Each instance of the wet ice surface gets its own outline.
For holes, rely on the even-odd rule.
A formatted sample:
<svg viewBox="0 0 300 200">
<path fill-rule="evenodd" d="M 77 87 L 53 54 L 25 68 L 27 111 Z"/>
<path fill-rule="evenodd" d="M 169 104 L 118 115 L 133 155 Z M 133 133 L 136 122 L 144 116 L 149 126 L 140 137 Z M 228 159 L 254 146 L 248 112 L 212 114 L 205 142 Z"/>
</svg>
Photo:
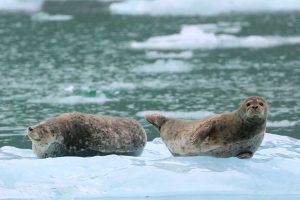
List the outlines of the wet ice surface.
<svg viewBox="0 0 300 200">
<path fill-rule="evenodd" d="M 199 197 L 205 197 L 211 199 L 220 197 L 224 199 L 246 197 L 254 198 L 263 197 L 291 199 L 296 199 L 300 197 L 300 141 L 289 137 L 267 134 L 262 145 L 251 160 L 240 160 L 236 158 L 222 159 L 207 157 L 173 157 L 159 138 L 147 143 L 145 150 L 141 157 L 133 157 L 112 155 L 85 158 L 75 157 L 69 157 L 38 159 L 27 149 L 19 149 L 12 147 L 0 147 L 0 199 L 15 198 L 64 198 L 68 199 L 77 198 L 96 198 L 103 197 L 110 199 L 129 198 L 127 199 L 143 198 L 158 199 L 188 197 L 192 199 Z"/>
</svg>

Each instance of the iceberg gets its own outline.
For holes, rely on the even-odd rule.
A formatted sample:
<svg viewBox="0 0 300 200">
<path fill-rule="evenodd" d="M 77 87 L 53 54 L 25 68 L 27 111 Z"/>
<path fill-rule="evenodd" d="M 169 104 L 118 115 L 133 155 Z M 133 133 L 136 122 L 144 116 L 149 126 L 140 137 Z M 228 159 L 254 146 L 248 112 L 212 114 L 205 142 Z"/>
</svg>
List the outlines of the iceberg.
<svg viewBox="0 0 300 200">
<path fill-rule="evenodd" d="M 190 71 L 190 69 L 191 67 L 186 63 L 180 60 L 175 60 L 169 59 L 167 60 L 158 60 L 155 62 L 151 64 L 147 64 L 140 66 L 136 68 L 135 69 L 136 72 L 149 73 L 178 73 Z"/>
<path fill-rule="evenodd" d="M 135 114 L 137 115 L 137 116 L 142 118 L 146 115 L 148 114 L 152 114 L 154 113 L 163 115 L 167 117 L 173 118 L 177 119 L 175 118 L 181 119 L 179 118 L 186 119 L 198 119 L 208 117 L 214 115 L 215 113 L 208 111 L 189 111 L 191 112 L 185 111 L 164 111 L 154 110 L 151 110 L 147 111 L 141 111 Z"/>
<path fill-rule="evenodd" d="M 37 159 L 30 149 L 23 149 L 7 146 L 0 148 L 0 199 L 19 198 L 26 199 L 90 199 L 94 198 L 109 199 L 138 199 L 142 198 L 159 199 L 194 199 L 198 198 L 211 199 L 260 199 L 300 199 L 300 140 L 284 136 L 267 134 L 261 146 L 252 159 L 242 160 L 235 158 L 224 159 L 208 157 L 173 157 L 160 138 L 155 139 L 147 144 L 143 153 L 140 157 L 120 156 L 114 155 L 90 157 L 68 157 Z"/>
<path fill-rule="evenodd" d="M 193 56 L 193 52 L 191 51 L 184 51 L 177 53 L 165 53 L 154 51 L 148 51 L 150 52 L 146 52 L 146 58 L 149 59 L 175 59 L 173 58 L 178 59 L 191 59 Z"/>
<path fill-rule="evenodd" d="M 30 12 L 28 13 L 36 12 L 40 10 L 41 10 L 44 0 L 1 0 L 0 3 L 0 11 L 19 12 Z"/>
<path fill-rule="evenodd" d="M 246 1 L 240 0 L 176 0 L 178 1 L 171 0 L 126 0 L 110 5 L 110 11 L 115 14 L 140 15 L 152 15 L 156 16 L 165 15 L 208 15 L 208 16 L 234 12 L 243 13 L 268 12 L 289 11 L 296 11 L 300 10 L 299 0 L 248 0 Z"/>
<path fill-rule="evenodd" d="M 297 125 L 299 122 L 297 121 L 281 120 L 283 121 L 269 121 L 267 124 L 268 127 L 289 127 Z"/>
<path fill-rule="evenodd" d="M 300 43 L 300 36 L 262 36 L 258 35 L 240 36 L 233 35 L 228 33 L 236 31 L 239 32 L 235 24 L 233 27 L 234 31 L 230 30 L 230 25 L 225 25 L 227 26 L 224 33 L 218 33 L 219 29 L 219 25 L 204 24 L 193 25 L 183 25 L 180 32 L 175 34 L 151 37 L 145 41 L 139 42 L 135 41 L 131 42 L 130 46 L 134 49 L 146 49 L 167 50 L 208 49 L 219 49 L 242 48 L 267 48 L 284 45 L 294 45 Z"/>
<path fill-rule="evenodd" d="M 28 100 L 28 102 L 32 103 L 57 104 L 98 104 L 102 104 L 108 101 L 108 98 L 104 95 L 97 96 L 93 97 L 82 96 L 78 95 L 73 95 L 75 96 L 51 96 L 43 98 L 37 100 L 37 99 L 32 100 Z"/>
<path fill-rule="evenodd" d="M 31 16 L 31 19 L 34 21 L 40 22 L 57 21 L 68 21 L 73 19 L 73 16 L 71 15 L 60 15 L 62 14 L 51 15 L 45 12 L 39 12 Z"/>
</svg>

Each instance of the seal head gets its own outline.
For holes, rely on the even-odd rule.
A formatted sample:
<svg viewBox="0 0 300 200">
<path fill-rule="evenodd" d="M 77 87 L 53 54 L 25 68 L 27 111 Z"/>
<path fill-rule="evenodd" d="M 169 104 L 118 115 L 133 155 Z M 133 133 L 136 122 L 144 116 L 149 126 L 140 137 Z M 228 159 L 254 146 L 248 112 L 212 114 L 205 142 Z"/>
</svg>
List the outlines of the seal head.
<svg viewBox="0 0 300 200">
<path fill-rule="evenodd" d="M 242 101 L 242 102 L 237 112 L 239 113 L 242 118 L 248 122 L 253 123 L 265 122 L 267 117 L 268 107 L 267 102 L 262 98 L 258 96 L 251 96 Z"/>
</svg>

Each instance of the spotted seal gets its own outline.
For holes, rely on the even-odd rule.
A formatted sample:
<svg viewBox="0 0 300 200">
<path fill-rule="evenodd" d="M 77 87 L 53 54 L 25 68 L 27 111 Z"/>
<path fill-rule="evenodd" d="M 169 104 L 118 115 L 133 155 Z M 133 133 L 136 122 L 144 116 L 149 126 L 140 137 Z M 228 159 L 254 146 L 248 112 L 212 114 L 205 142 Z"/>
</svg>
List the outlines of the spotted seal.
<svg viewBox="0 0 300 200">
<path fill-rule="evenodd" d="M 67 156 L 88 156 L 114 154 L 131 155 L 138 155 L 142 152 L 147 140 L 146 138 L 146 134 L 143 128 L 137 121 L 126 118 L 106 116 L 99 116 L 77 112 L 66 113 L 47 120 L 33 126 L 27 127 L 27 134 L 32 142 L 32 148 L 34 153 L 40 158 Z"/>
<path fill-rule="evenodd" d="M 227 157 L 250 158 L 259 147 L 263 139 L 266 128 L 266 123 L 268 108 L 267 102 L 262 98 L 258 96 L 250 96 L 241 102 L 240 106 L 236 111 L 214 115 L 206 118 L 194 121 L 171 119 L 159 114 L 154 114 L 146 115 L 145 119 L 159 129 L 161 137 L 173 155 L 178 156 L 190 156 L 205 155 L 217 157 Z"/>
</svg>

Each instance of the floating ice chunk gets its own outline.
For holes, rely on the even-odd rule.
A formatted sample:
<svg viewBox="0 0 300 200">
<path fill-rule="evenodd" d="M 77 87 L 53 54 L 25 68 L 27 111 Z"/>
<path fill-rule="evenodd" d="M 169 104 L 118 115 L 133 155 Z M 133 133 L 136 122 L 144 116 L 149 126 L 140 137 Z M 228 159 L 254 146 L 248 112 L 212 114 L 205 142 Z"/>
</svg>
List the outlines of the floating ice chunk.
<svg viewBox="0 0 300 200">
<path fill-rule="evenodd" d="M 151 59 L 163 58 L 168 59 L 189 59 L 193 57 L 193 52 L 191 51 L 184 51 L 177 53 L 166 53 L 155 51 L 150 51 L 146 53 L 146 58 Z"/>
<path fill-rule="evenodd" d="M 158 49 L 163 50 L 182 49 L 180 50 L 189 49 L 203 49 L 226 48 L 266 48 L 276 46 L 294 44 L 300 44 L 300 36 L 287 37 L 279 36 L 260 36 L 256 35 L 246 36 L 238 36 L 226 34 L 216 34 L 213 30 L 209 31 L 202 26 L 196 25 L 184 25 L 181 30 L 180 33 L 171 35 L 153 37 L 143 42 L 132 42 L 131 45 L 132 48 L 141 49 Z"/>
<path fill-rule="evenodd" d="M 258 12 L 264 12 L 287 11 L 295 11 L 300 10 L 299 0 L 267 0 L 249 0 L 245 1 L 237 0 L 183 0 L 179 1 L 169 0 L 127 0 L 122 2 L 112 4 L 110 7 L 111 12 L 117 14 L 140 15 L 216 15 L 224 13 L 237 12 L 249 13 Z"/>
<path fill-rule="evenodd" d="M 136 68 L 135 71 L 139 72 L 152 73 L 176 73 L 185 72 L 190 70 L 190 68 L 189 64 L 179 60 L 157 60 L 155 63 L 151 64 L 147 64 Z"/>
<path fill-rule="evenodd" d="M 1 0 L 0 3 L 0 11 L 7 11 L 14 12 L 14 11 L 18 12 L 22 11 L 23 12 L 36 12 L 40 10 L 44 1 L 45 0 Z"/>
<path fill-rule="evenodd" d="M 168 82 L 164 80 L 165 81 L 159 80 L 145 80 L 140 83 L 140 87 L 145 88 L 149 88 L 153 90 L 157 89 L 161 89 L 170 87 L 171 84 Z"/>
<path fill-rule="evenodd" d="M 6 137 L 19 136 L 24 136 L 24 134 L 22 133 L 13 133 L 5 134 L 1 133 L 0 135 L 0 139 L 2 137 Z M 21 129 L 23 130 L 26 128 Z"/>
<path fill-rule="evenodd" d="M 250 26 L 248 22 L 223 22 L 221 21 L 215 24 L 205 24 L 191 25 L 187 25 L 185 26 L 190 26 L 197 27 L 205 32 L 210 33 L 231 33 L 231 34 L 235 33 L 239 33 L 242 29 L 242 27 Z"/>
<path fill-rule="evenodd" d="M 126 89 L 127 90 L 131 90 L 136 88 L 136 85 L 134 83 L 126 82 L 114 82 L 106 86 L 103 86 L 104 89 L 109 90 L 122 90 Z"/>
<path fill-rule="evenodd" d="M 73 93 L 73 92 L 75 88 L 73 85 L 71 85 L 63 89 L 66 91 L 67 92 Z"/>
<path fill-rule="evenodd" d="M 270 122 L 270 120 L 267 124 L 268 127 L 289 127 L 294 126 L 298 123 L 295 121 L 284 120 L 280 121 L 274 121 Z"/>
<path fill-rule="evenodd" d="M 207 111 L 194 111 L 190 112 L 180 111 L 140 111 L 142 112 L 138 112 L 136 115 L 140 117 L 143 117 L 148 114 L 152 114 L 156 113 L 157 114 L 161 114 L 167 117 L 173 118 L 184 119 L 198 119 L 206 117 L 211 116 L 215 113 Z"/>
<path fill-rule="evenodd" d="M 35 99 L 31 99 L 27 101 L 29 102 L 35 103 L 56 104 L 101 104 L 112 100 L 101 91 L 98 91 L 92 88 L 79 86 L 75 85 L 62 85 L 59 90 L 60 90 L 58 94 L 56 95 L 44 97 L 40 97 Z"/>
<path fill-rule="evenodd" d="M 40 13 L 37 13 L 31 16 L 31 19 L 35 21 L 43 22 L 48 21 L 68 21 L 73 19 L 73 16 L 71 15 L 61 15 L 57 14 L 55 15 L 51 15 L 47 13 L 43 12 L 38 12 Z"/>
<path fill-rule="evenodd" d="M 55 97 L 51 97 L 41 98 L 34 100 L 29 100 L 29 102 L 36 103 L 55 104 L 101 104 L 106 102 L 110 100 L 103 95 L 94 97 L 79 96 L 75 95 L 74 96 L 70 96 L 58 97 L 60 96 Z"/>
<path fill-rule="evenodd" d="M 261 146 L 252 159 L 242 160 L 235 158 L 229 158 L 225 159 L 208 157 L 173 157 L 160 138 L 148 142 L 143 153 L 140 157 L 119 156 L 113 155 L 82 158 L 78 157 L 67 157 L 40 159 L 36 159 L 30 150 L 7 147 L 0 148 L 0 199 L 21 198 L 55 199 L 94 198 L 121 199 L 119 198 L 136 199 L 148 197 L 152 199 L 169 199 L 189 197 L 195 199 L 206 197 L 212 199 L 242 199 L 246 197 L 250 199 L 273 199 L 274 197 L 282 199 L 298 199 L 300 195 L 300 173 L 299 169 L 300 163 L 300 140 L 278 135 L 267 134 Z"/>
</svg>

